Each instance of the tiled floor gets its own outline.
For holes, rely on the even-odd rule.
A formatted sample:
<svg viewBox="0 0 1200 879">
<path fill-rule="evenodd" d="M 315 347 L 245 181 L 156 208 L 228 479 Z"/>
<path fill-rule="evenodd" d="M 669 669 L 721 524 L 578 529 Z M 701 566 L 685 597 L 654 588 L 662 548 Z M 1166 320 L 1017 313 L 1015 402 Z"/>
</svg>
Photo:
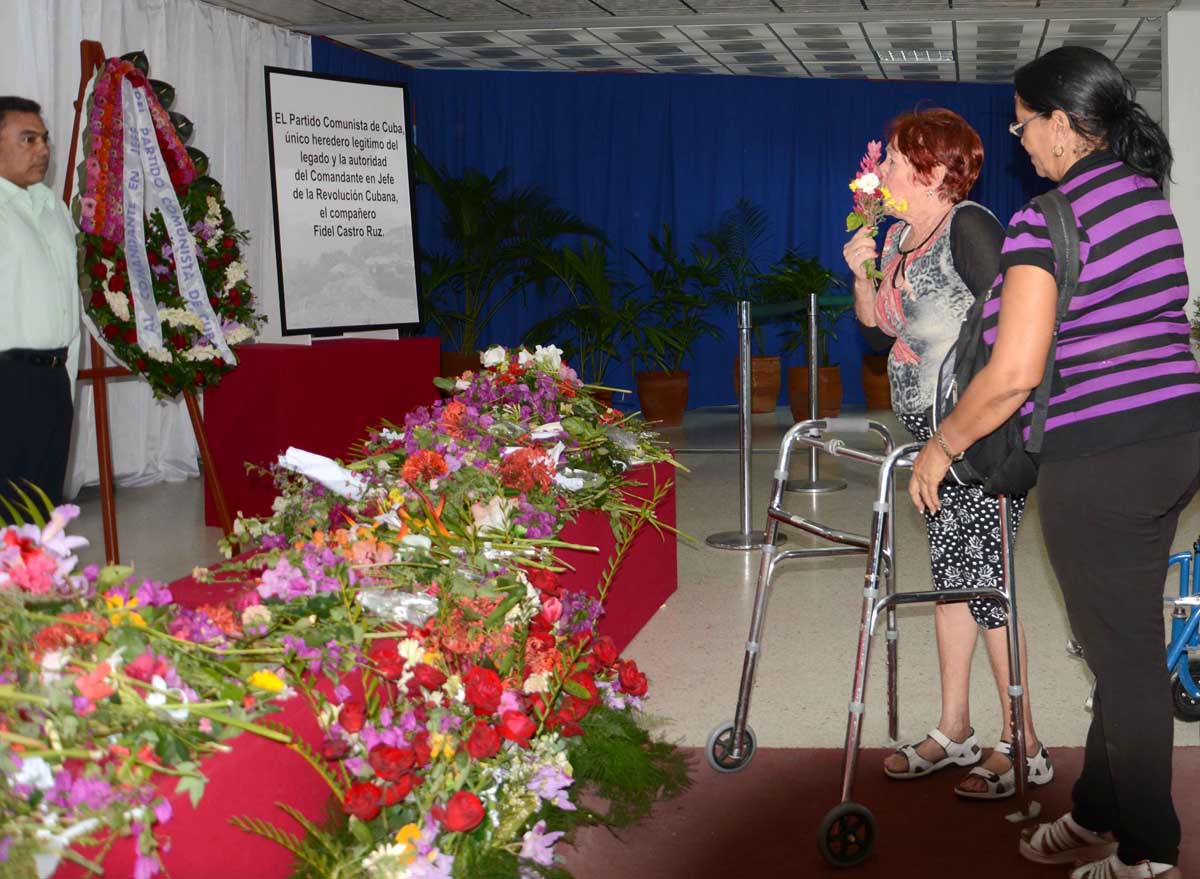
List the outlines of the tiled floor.
<svg viewBox="0 0 1200 879">
<path fill-rule="evenodd" d="M 677 487 L 680 528 L 696 540 L 678 544 L 680 588 L 626 651 L 651 677 L 650 711 L 661 719 L 663 733 L 685 745 L 703 745 L 712 727 L 733 717 L 760 553 L 720 550 L 704 545 L 705 535 L 738 528 L 738 417 L 733 407 L 690 411 L 683 427 L 663 431 L 690 472 L 680 474 Z M 863 555 L 828 559 L 799 559 L 781 569 L 768 609 L 758 680 L 749 719 L 762 747 L 842 747 L 865 564 Z M 1039 734 L 1048 745 L 1082 745 L 1089 717 L 1083 707 L 1091 685 L 1083 665 L 1065 654 L 1069 636 L 1061 601 L 1041 545 L 1036 496 L 1031 501 L 1017 549 L 1018 596 L 1029 643 L 1031 693 Z M 203 527 L 201 483 L 193 481 L 118 491 L 122 557 L 146 576 L 169 580 L 217 559 L 218 530 Z M 939 693 L 931 607 L 901 610 L 900 738 L 918 738 L 936 721 Z M 844 491 L 813 496 L 788 492 L 787 503 L 796 513 L 858 533 L 868 530 L 877 471 L 869 466 L 822 457 L 822 476 L 839 476 L 849 483 Z M 928 589 L 929 565 L 924 528 L 903 492 L 898 492 L 897 551 L 900 589 Z M 753 518 L 761 526 L 780 439 L 791 422 L 786 410 L 754 418 Z M 992 743 L 999 729 L 999 702 L 982 647 L 976 653 L 972 690 L 973 720 L 983 742 Z M 872 656 L 863 745 L 886 745 L 882 648 Z M 93 541 L 84 561 L 100 561 L 103 555 L 98 492 L 90 487 L 77 500 L 84 512 L 76 530 Z M 1200 529 L 1199 501 L 1183 515 L 1174 548 L 1188 549 Z M 1196 726 L 1178 724 L 1177 744 L 1196 744 Z M 889 414 L 871 413 L 891 428 L 901 443 L 906 437 Z M 801 453 L 793 462 L 793 478 L 807 475 L 807 456 Z M 871 442 L 847 434 L 847 442 L 869 448 Z"/>
</svg>

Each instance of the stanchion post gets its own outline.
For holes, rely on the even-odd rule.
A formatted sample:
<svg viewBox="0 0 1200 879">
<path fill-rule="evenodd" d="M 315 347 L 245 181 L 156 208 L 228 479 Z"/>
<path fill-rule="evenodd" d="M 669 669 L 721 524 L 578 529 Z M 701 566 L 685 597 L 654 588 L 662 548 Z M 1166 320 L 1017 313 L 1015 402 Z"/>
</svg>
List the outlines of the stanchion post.
<svg viewBox="0 0 1200 879">
<path fill-rule="evenodd" d="M 739 460 L 740 466 L 739 505 L 740 517 L 739 530 L 719 532 L 709 535 L 706 539 L 707 544 L 716 548 L 740 550 L 749 550 L 761 547 L 765 541 L 765 531 L 753 529 L 751 509 L 752 498 L 751 483 L 752 432 L 751 409 L 751 336 L 752 326 L 750 301 L 738 301 L 737 316 L 739 339 Z"/>
<path fill-rule="evenodd" d="M 817 290 L 809 293 L 809 334 L 807 355 L 809 371 L 809 416 L 811 420 L 818 420 L 819 394 L 819 303 Z M 840 479 L 821 479 L 819 471 L 818 450 L 810 446 L 807 451 L 808 455 L 809 475 L 807 480 L 790 480 L 785 483 L 785 491 L 814 494 L 838 491 L 846 488 L 847 483 Z"/>
</svg>

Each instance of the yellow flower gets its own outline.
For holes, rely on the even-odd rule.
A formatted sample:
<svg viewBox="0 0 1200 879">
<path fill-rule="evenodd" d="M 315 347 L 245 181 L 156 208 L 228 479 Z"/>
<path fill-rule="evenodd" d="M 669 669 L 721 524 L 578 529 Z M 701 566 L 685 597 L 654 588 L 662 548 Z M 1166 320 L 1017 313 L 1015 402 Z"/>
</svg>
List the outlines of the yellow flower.
<svg viewBox="0 0 1200 879">
<path fill-rule="evenodd" d="M 850 182 L 849 187 L 851 191 L 857 191 L 857 180 L 855 180 Z"/>
<path fill-rule="evenodd" d="M 393 506 L 402 506 L 405 502 L 405 498 L 403 492 L 398 488 L 392 488 L 388 495 L 388 499 Z"/>
<path fill-rule="evenodd" d="M 889 190 L 885 187 L 881 187 L 880 190 L 883 195 L 885 199 L 891 199 L 891 195 Z"/>
<path fill-rule="evenodd" d="M 431 752 L 431 756 L 434 760 L 441 756 L 448 761 L 452 760 L 456 752 L 454 742 L 451 737 L 439 732 L 431 734 L 429 741 Z"/>
<path fill-rule="evenodd" d="M 281 692 L 285 687 L 284 681 L 277 675 L 270 671 L 264 670 L 260 670 L 253 673 L 247 681 L 251 686 L 272 692 Z"/>
<path fill-rule="evenodd" d="M 146 628 L 147 624 L 142 616 L 136 612 L 132 612 L 132 608 L 137 607 L 139 603 L 137 597 L 131 597 L 127 599 L 118 593 L 106 593 L 104 598 L 108 611 L 118 611 L 111 614 L 111 621 L 113 625 L 121 625 L 126 622 L 138 628 Z"/>
<path fill-rule="evenodd" d="M 406 865 L 414 859 L 416 854 L 416 844 L 421 835 L 421 828 L 415 823 L 409 823 L 400 829 L 395 836 L 395 842 L 405 848 L 399 856 L 400 860 Z"/>
</svg>

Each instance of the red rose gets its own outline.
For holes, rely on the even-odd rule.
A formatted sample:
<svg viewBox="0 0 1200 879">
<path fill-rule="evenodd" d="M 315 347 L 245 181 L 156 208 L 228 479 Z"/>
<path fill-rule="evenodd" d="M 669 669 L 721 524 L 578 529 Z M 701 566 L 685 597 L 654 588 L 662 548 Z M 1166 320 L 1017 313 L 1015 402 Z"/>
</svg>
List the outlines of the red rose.
<svg viewBox="0 0 1200 879">
<path fill-rule="evenodd" d="M 234 307 L 239 307 L 242 303 L 242 299 L 241 294 L 236 287 L 229 291 L 228 298 L 230 304 Z"/>
<path fill-rule="evenodd" d="M 386 787 L 383 793 L 385 805 L 394 805 L 404 799 L 411 790 L 414 785 L 414 776 L 410 773 L 405 773 L 392 784 Z"/>
<path fill-rule="evenodd" d="M 177 350 L 182 350 L 188 347 L 188 340 L 183 334 L 177 333 L 172 336 L 170 340 L 171 345 Z"/>
<path fill-rule="evenodd" d="M 368 651 L 368 657 L 382 676 L 390 680 L 400 677 L 403 671 L 405 660 L 399 656 L 395 641 L 379 641 Z"/>
<path fill-rule="evenodd" d="M 99 309 L 104 308 L 107 304 L 107 300 L 103 292 L 99 291 L 96 291 L 92 293 L 90 302 L 93 309 Z"/>
<path fill-rule="evenodd" d="M 108 275 L 108 270 L 102 262 L 94 262 L 89 269 L 89 274 L 94 278 L 98 280 L 104 280 Z"/>
<path fill-rule="evenodd" d="M 147 361 L 143 358 L 138 358 L 135 362 L 135 369 L 139 372 L 145 372 L 147 368 Z"/>
<path fill-rule="evenodd" d="M 222 237 L 222 247 L 227 250 L 233 249 L 236 245 L 235 239 L 229 236 Z"/>
<path fill-rule="evenodd" d="M 135 327 L 129 327 L 124 330 L 123 335 L 123 341 L 128 344 L 132 345 L 137 343 L 137 331 Z"/>
<path fill-rule="evenodd" d="M 236 256 L 233 252 L 227 251 L 222 255 L 221 259 L 221 263 L 225 265 L 232 263 Z"/>
<path fill-rule="evenodd" d="M 201 370 L 197 370 L 194 377 L 194 383 L 198 386 L 202 386 L 205 382 L 205 375 Z"/>
<path fill-rule="evenodd" d="M 565 718 L 569 718 L 576 721 L 582 720 L 589 712 L 594 703 L 589 701 L 583 700 L 571 695 L 564 700 L 560 713 Z"/>
<path fill-rule="evenodd" d="M 349 745 L 344 739 L 330 737 L 325 739 L 322 743 L 321 748 L 321 754 L 326 760 L 333 761 L 337 761 L 343 759 L 349 751 Z"/>
<path fill-rule="evenodd" d="M 101 241 L 100 251 L 103 256 L 110 259 L 116 254 L 116 246 L 114 242 L 105 239 Z"/>
<path fill-rule="evenodd" d="M 645 674 L 640 672 L 635 661 L 631 660 L 621 661 L 619 668 L 619 680 L 622 691 L 631 696 L 638 697 L 645 695 L 647 691 L 647 679 Z"/>
<path fill-rule="evenodd" d="M 357 733 L 362 729 L 365 723 L 366 707 L 364 703 L 356 700 L 343 702 L 338 718 L 338 721 L 344 730 L 350 733 Z"/>
<path fill-rule="evenodd" d="M 114 263 L 114 271 L 123 275 L 127 274 L 127 265 L 126 261 L 123 257 L 118 259 Z"/>
<path fill-rule="evenodd" d="M 498 709 L 503 689 L 501 681 L 496 671 L 479 666 L 470 669 L 464 679 L 465 697 L 477 715 L 486 715 L 494 713 Z"/>
<path fill-rule="evenodd" d="M 568 710 L 564 708 L 552 715 L 547 724 L 549 728 L 557 730 L 564 737 L 580 736 L 583 735 L 583 728 Z"/>
<path fill-rule="evenodd" d="M 490 725 L 484 722 L 477 722 L 474 727 L 466 743 L 466 748 L 472 759 L 479 760 L 494 756 L 498 752 L 500 745 L 500 737 Z"/>
<path fill-rule="evenodd" d="M 429 691 L 437 691 L 446 681 L 446 675 L 432 666 L 425 663 L 420 663 L 413 670 L 413 678 L 419 686 Z"/>
<path fill-rule="evenodd" d="M 215 357 L 211 362 L 214 367 L 219 369 L 225 366 L 225 361 L 220 357 Z"/>
<path fill-rule="evenodd" d="M 528 572 L 528 578 L 533 586 L 546 595 L 556 597 L 561 594 L 561 584 L 558 575 L 551 571 L 543 569 L 535 569 Z"/>
<path fill-rule="evenodd" d="M 216 295 L 210 295 L 209 297 L 210 305 L 215 309 L 219 308 L 219 301 Z"/>
<path fill-rule="evenodd" d="M 126 285 L 126 280 L 124 276 L 115 272 L 108 280 L 108 286 L 110 290 L 117 292 L 125 291 Z"/>
<path fill-rule="evenodd" d="M 206 264 L 209 269 L 214 270 L 218 269 L 221 265 L 221 261 L 215 257 L 210 257 L 206 259 Z"/>
<path fill-rule="evenodd" d="M 347 813 L 364 821 L 369 821 L 378 816 L 381 810 L 382 792 L 378 786 L 370 782 L 355 782 L 348 788 L 343 804 L 344 809 Z"/>
<path fill-rule="evenodd" d="M 368 761 L 372 769 L 378 776 L 386 781 L 396 781 L 411 769 L 414 763 L 414 751 L 410 748 L 399 748 L 381 744 L 371 749 L 368 755 Z"/>
<path fill-rule="evenodd" d="M 528 747 L 530 738 L 536 730 L 536 724 L 522 712 L 516 711 L 506 711 L 502 716 L 498 731 L 501 736 L 515 742 L 523 747 Z"/>
<path fill-rule="evenodd" d="M 457 832 L 467 832 L 478 826 L 483 820 L 485 813 L 482 803 L 476 795 L 470 791 L 460 790 L 451 797 L 445 808 L 444 825 L 446 829 Z"/>
<path fill-rule="evenodd" d="M 110 324 L 103 327 L 103 333 L 106 339 L 110 341 L 114 341 L 118 338 L 120 331 L 116 325 Z"/>
<path fill-rule="evenodd" d="M 429 741 L 429 734 L 427 730 L 421 730 L 413 736 L 410 743 L 414 754 L 416 766 L 426 766 L 430 761 L 432 753 Z"/>
<path fill-rule="evenodd" d="M 615 665 L 619 658 L 619 652 L 616 647 L 615 643 L 611 637 L 606 635 L 601 635 L 593 640 L 592 647 L 594 655 L 604 666 L 609 667 Z"/>
</svg>

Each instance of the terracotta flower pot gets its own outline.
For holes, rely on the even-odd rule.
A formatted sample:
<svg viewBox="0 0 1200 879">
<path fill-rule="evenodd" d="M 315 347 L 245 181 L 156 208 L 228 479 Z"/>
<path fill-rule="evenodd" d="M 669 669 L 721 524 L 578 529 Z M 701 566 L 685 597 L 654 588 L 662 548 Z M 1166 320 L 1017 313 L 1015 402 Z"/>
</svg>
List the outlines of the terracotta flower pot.
<svg viewBox="0 0 1200 879">
<path fill-rule="evenodd" d="M 836 417 L 840 411 L 843 392 L 839 366 L 818 368 L 818 417 Z M 788 376 L 789 404 L 793 417 L 797 421 L 808 420 L 811 416 L 809 393 L 809 367 L 789 367 Z"/>
<path fill-rule="evenodd" d="M 685 370 L 672 370 L 670 371 L 640 371 L 636 373 L 637 392 L 643 415 L 647 421 L 657 422 L 664 426 L 678 426 L 682 421 L 687 406 L 689 373 Z"/>
<path fill-rule="evenodd" d="M 862 379 L 865 395 L 866 406 L 870 410 L 885 410 L 891 408 L 891 395 L 887 369 L 888 355 L 867 355 L 863 357 L 862 366 Z"/>
<path fill-rule="evenodd" d="M 772 412 L 776 408 L 781 382 L 780 358 L 776 356 L 751 356 L 751 412 L 756 413 Z M 735 392 L 740 401 L 740 358 L 735 360 L 734 369 L 734 382 Z"/>
</svg>

